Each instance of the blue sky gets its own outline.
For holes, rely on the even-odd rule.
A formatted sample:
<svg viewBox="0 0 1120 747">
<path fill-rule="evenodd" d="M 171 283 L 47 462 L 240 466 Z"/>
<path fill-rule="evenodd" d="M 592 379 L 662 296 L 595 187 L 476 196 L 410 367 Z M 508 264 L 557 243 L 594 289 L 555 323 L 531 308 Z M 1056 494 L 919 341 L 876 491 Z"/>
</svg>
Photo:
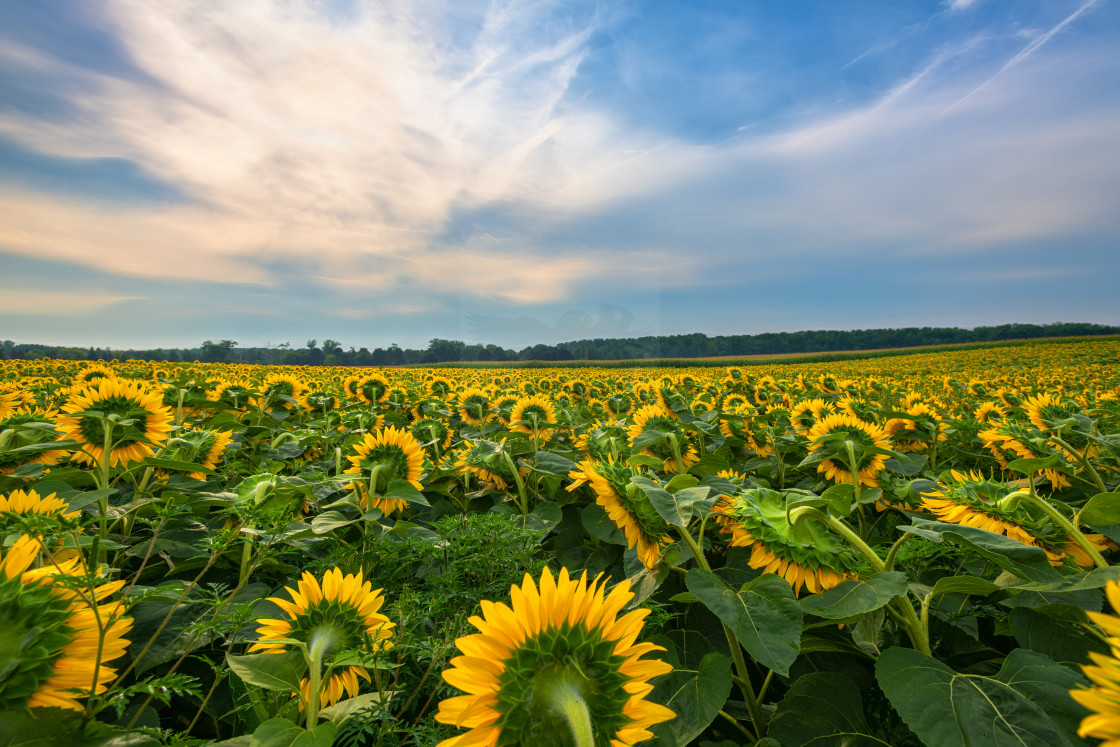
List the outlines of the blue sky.
<svg viewBox="0 0 1120 747">
<path fill-rule="evenodd" d="M 424 346 L 432 336 L 518 347 L 585 337 L 1074 321 L 1120 324 L 1120 66 L 1120 11 L 1115 0 L 891 0 L 689 1 L 245 0 L 214 2 L 127 0 L 13 0 L 0 7 L 0 338 L 29 342 L 127 347 L 195 346 L 205 339 L 236 339 L 244 346 L 333 338 L 348 346 Z"/>
</svg>

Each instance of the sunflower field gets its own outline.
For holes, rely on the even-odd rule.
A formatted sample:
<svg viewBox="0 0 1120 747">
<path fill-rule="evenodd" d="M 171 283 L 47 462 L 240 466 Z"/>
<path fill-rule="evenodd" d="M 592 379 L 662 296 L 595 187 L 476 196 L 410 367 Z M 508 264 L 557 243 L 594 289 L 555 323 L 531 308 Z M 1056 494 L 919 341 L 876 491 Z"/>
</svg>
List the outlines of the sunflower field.
<svg viewBox="0 0 1120 747">
<path fill-rule="evenodd" d="M 1120 339 L 1104 339 L 800 364 L 672 368 L 333 368 L 38 360 L 0 363 L 0 745 L 209 745 L 252 747 L 555 745 L 1061 745 L 1120 743 Z"/>
</svg>

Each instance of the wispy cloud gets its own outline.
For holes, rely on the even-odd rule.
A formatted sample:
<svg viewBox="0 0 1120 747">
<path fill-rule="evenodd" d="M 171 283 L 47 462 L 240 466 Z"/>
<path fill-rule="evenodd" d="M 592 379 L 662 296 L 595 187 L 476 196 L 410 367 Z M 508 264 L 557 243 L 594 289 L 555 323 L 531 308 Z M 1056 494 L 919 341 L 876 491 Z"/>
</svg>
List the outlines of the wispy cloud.
<svg viewBox="0 0 1120 747">
<path fill-rule="evenodd" d="M 67 316 L 98 311 L 124 302 L 143 300 L 139 297 L 120 296 L 108 294 L 86 294 L 70 292 L 63 293 L 50 291 L 6 289 L 0 297 L 0 313 L 10 314 L 16 316 Z"/>
<path fill-rule="evenodd" d="M 9 250 L 60 257 L 129 274 L 221 278 L 269 282 L 268 272 L 253 265 L 254 254 L 318 258 L 324 276 L 342 276 L 350 259 L 377 256 L 425 275 L 412 258 L 433 252 L 433 239 L 454 211 L 498 200 L 543 201 L 568 167 L 556 155 L 555 139 L 570 124 L 560 102 L 581 61 L 596 16 L 591 12 L 581 22 L 540 24 L 550 9 L 537 3 L 503 2 L 475 20 L 481 30 L 466 45 L 447 41 L 453 29 L 439 26 L 442 5 L 368 6 L 343 26 L 316 13 L 316 3 L 173 3 L 121 2 L 105 6 L 122 43 L 146 78 L 131 80 L 81 69 L 7 41 L 4 54 L 11 63 L 55 80 L 66 79 L 74 116 L 58 122 L 9 109 L 0 115 L 0 133 L 29 148 L 63 158 L 114 157 L 131 160 L 188 195 L 189 204 L 119 210 L 11 192 L 0 195 L 0 211 L 20 217 L 4 226 L 0 241 Z M 580 262 L 539 256 L 480 258 L 515 279 L 545 273 L 564 279 Z"/>
</svg>

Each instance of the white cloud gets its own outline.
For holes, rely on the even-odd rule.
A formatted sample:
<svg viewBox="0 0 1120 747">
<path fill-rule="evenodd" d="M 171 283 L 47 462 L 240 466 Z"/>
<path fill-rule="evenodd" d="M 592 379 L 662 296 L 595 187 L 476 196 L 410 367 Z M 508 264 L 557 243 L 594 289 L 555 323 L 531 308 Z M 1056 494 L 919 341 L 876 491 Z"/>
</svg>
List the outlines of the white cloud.
<svg viewBox="0 0 1120 747">
<path fill-rule="evenodd" d="M 124 275 L 282 285 L 276 266 L 298 265 L 302 277 L 346 295 L 429 292 L 500 300 L 523 305 L 559 302 L 596 281 L 642 268 L 638 278 L 673 285 L 731 279 L 744 263 L 776 255 L 855 255 L 891 244 L 892 251 L 931 254 L 977 251 L 1015 241 L 1062 236 L 1111 220 L 1120 162 L 1115 143 L 1120 113 L 1113 101 L 1072 98 L 1071 75 L 1088 80 L 1116 69 L 1115 55 L 1090 47 L 1057 51 L 1043 44 L 1094 6 L 1091 0 L 991 70 L 981 72 L 974 62 L 994 47 L 993 37 L 979 35 L 937 52 L 875 101 L 846 110 L 821 112 L 773 135 L 749 136 L 713 148 L 652 131 L 623 131 L 611 113 L 570 99 L 569 88 L 586 55 L 599 15 L 554 13 L 557 3 L 497 2 L 476 16 L 473 4 L 406 1 L 366 6 L 345 24 L 322 17 L 311 0 L 283 4 L 256 0 L 222 3 L 122 0 L 106 5 L 119 40 L 146 78 L 134 80 L 93 73 L 8 42 L 0 50 L 9 69 L 31 72 L 64 91 L 74 112 L 62 121 L 0 111 L 0 133 L 40 152 L 71 158 L 112 157 L 128 159 L 188 195 L 188 204 L 116 206 L 14 190 L 0 191 L 0 246 L 9 251 L 85 264 Z M 452 231 L 473 210 L 510 207 L 517 222 L 495 237 L 479 227 Z M 593 241 L 591 233 L 622 224 L 618 246 Z M 349 300 L 338 313 L 354 318 L 370 312 Z M 420 314 L 428 303 L 401 306 Z"/>
</svg>

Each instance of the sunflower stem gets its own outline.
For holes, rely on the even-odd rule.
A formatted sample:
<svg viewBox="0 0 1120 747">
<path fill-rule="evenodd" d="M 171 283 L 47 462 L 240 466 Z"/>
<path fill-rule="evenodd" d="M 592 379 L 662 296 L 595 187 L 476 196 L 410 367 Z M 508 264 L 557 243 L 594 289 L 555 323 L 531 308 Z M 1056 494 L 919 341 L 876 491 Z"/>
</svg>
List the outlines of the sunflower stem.
<svg viewBox="0 0 1120 747">
<path fill-rule="evenodd" d="M 1029 491 L 1017 491 L 1009 495 L 1025 499 L 1039 508 L 1056 524 L 1066 532 L 1069 538 L 1075 541 L 1086 553 L 1098 568 L 1106 568 L 1110 566 L 1103 558 L 1099 552 L 1075 525 L 1044 499 L 1037 495 L 1035 487 L 1034 473 L 1029 476 Z"/>
<path fill-rule="evenodd" d="M 1107 493 L 1108 491 L 1100 475 L 1088 460 L 1084 454 L 1080 452 L 1057 435 L 1049 435 L 1048 439 L 1065 449 L 1070 454 L 1072 454 L 1081 465 L 1091 476 L 1096 487 L 1101 493 Z"/>
<path fill-rule="evenodd" d="M 737 676 L 734 678 L 747 705 L 749 714 L 755 734 L 755 742 L 765 733 L 764 724 L 764 716 L 758 699 L 753 690 L 742 648 L 736 636 L 727 624 L 721 620 L 721 624 L 731 652 Z M 711 569 L 701 548 L 686 527 L 678 527 L 677 531 L 691 551 L 702 569 L 710 572 Z"/>
<path fill-rule="evenodd" d="M 861 495 L 861 487 L 858 468 L 858 460 L 855 454 L 855 445 L 853 441 L 845 439 L 844 444 L 848 459 L 849 467 L 851 472 L 853 487 L 853 502 L 858 505 Z M 862 515 L 861 518 L 860 516 L 862 526 Z"/>
<path fill-rule="evenodd" d="M 508 452 L 502 450 L 502 456 L 512 471 L 513 477 L 518 493 L 520 499 L 519 504 L 519 509 L 522 517 L 526 517 L 528 513 L 528 500 L 524 483 L 517 468 L 516 464 Z"/>
<path fill-rule="evenodd" d="M 885 563 L 863 539 L 849 526 L 841 520 L 810 506 L 800 506 L 790 511 L 790 522 L 796 524 L 808 516 L 819 519 L 830 529 L 845 539 L 851 547 L 861 554 L 868 562 L 876 573 L 886 571 L 887 567 Z M 915 649 L 927 655 L 931 654 L 928 635 L 908 598 L 903 595 L 892 600 L 897 609 L 901 624 L 906 631 Z"/>
<path fill-rule="evenodd" d="M 595 747 L 595 741 L 591 723 L 589 710 L 584 699 L 575 687 L 570 686 L 567 682 L 557 682 L 547 692 L 551 705 L 564 716 L 572 733 L 574 747 Z"/>
<path fill-rule="evenodd" d="M 896 557 L 899 550 L 904 542 L 914 535 L 905 532 L 891 547 L 884 562 L 886 572 L 887 571 L 893 571 Z"/>
</svg>

